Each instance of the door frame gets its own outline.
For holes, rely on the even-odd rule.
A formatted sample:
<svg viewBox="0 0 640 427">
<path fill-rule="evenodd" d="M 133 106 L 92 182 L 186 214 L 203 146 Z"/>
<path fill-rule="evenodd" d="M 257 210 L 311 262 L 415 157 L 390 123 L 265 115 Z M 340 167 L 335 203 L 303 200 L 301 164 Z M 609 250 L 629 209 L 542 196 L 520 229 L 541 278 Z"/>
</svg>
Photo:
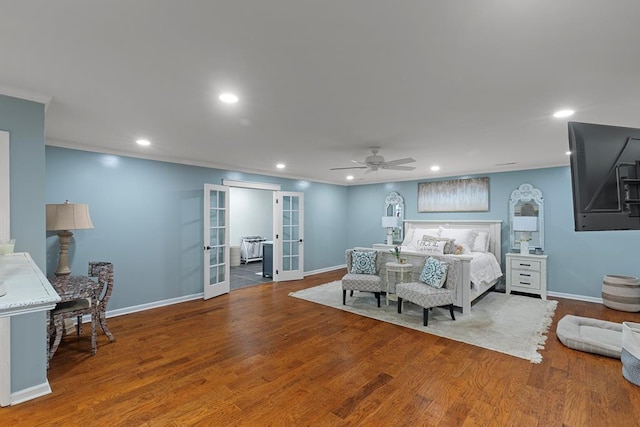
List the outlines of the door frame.
<svg viewBox="0 0 640 427">
<path fill-rule="evenodd" d="M 281 190 L 281 184 L 274 184 L 257 182 L 223 179 L 222 181 L 223 185 L 229 187 L 251 189 L 262 190 L 266 190 L 270 191 L 274 193 Z M 275 282 L 276 280 L 275 274 L 276 270 L 277 262 L 275 251 L 274 252 L 272 270 L 274 272 L 273 279 Z M 277 231 L 277 227 L 276 218 L 273 218 L 272 229 L 272 233 L 274 237 Z M 230 218 L 230 222 L 232 221 Z"/>
</svg>

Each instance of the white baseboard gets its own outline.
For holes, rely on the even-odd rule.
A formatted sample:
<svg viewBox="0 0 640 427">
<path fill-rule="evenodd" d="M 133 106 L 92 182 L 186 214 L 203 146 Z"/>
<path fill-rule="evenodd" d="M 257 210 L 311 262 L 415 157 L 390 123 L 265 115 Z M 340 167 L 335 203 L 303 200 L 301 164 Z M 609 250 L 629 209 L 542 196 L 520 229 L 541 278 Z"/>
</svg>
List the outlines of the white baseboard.
<svg viewBox="0 0 640 427">
<path fill-rule="evenodd" d="M 589 302 L 598 303 L 602 304 L 603 302 L 601 298 L 585 296 L 580 295 L 563 293 L 555 292 L 547 292 L 547 295 L 550 296 L 561 298 L 576 300 Z"/>
<path fill-rule="evenodd" d="M 49 394 L 53 392 L 47 380 L 44 383 L 11 393 L 11 405 L 14 405 Z"/>
</svg>

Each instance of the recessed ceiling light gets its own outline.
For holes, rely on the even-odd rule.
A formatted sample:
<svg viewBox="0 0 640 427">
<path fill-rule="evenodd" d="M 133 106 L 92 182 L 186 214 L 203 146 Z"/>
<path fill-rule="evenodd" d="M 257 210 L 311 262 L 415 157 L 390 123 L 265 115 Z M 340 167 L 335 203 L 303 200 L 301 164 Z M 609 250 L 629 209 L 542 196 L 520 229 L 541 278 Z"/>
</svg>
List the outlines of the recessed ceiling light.
<svg viewBox="0 0 640 427">
<path fill-rule="evenodd" d="M 565 152 L 566 155 L 570 155 L 573 153 L 570 151 Z"/>
<path fill-rule="evenodd" d="M 436 165 L 432 165 L 430 169 L 435 172 L 435 171 L 439 171 L 440 170 L 440 166 Z"/>
<path fill-rule="evenodd" d="M 556 118 L 563 118 L 568 117 L 574 114 L 576 112 L 575 111 L 570 109 L 566 109 L 564 110 L 560 110 L 554 113 L 553 116 Z"/>
<path fill-rule="evenodd" d="M 147 146 L 151 145 L 150 141 L 149 141 L 145 139 L 139 139 L 135 142 L 139 145 L 143 146 Z"/>
<path fill-rule="evenodd" d="M 279 163 L 275 166 L 279 169 L 283 169 L 285 168 L 285 164 L 281 163 Z"/>
<path fill-rule="evenodd" d="M 349 175 L 345 178 L 348 180 L 353 180 L 354 178 L 354 176 L 353 175 Z"/>
<path fill-rule="evenodd" d="M 219 96 L 220 101 L 231 104 L 236 103 L 237 103 L 239 99 L 235 94 L 231 93 L 224 93 Z"/>
</svg>

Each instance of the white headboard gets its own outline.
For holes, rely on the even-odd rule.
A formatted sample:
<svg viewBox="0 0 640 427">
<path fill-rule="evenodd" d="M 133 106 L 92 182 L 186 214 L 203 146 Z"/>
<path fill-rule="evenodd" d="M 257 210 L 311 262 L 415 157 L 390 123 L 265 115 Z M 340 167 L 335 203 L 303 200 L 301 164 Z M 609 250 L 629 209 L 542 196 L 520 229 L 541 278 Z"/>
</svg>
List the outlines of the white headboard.
<svg viewBox="0 0 640 427">
<path fill-rule="evenodd" d="M 499 264 L 501 264 L 502 253 L 501 252 L 501 238 L 502 220 L 477 220 L 473 221 L 469 220 L 404 220 L 404 235 L 407 236 L 410 231 L 415 228 L 436 228 L 440 227 L 454 229 L 474 229 L 478 231 L 484 231 L 489 233 L 490 241 L 489 251 L 494 254 Z"/>
</svg>

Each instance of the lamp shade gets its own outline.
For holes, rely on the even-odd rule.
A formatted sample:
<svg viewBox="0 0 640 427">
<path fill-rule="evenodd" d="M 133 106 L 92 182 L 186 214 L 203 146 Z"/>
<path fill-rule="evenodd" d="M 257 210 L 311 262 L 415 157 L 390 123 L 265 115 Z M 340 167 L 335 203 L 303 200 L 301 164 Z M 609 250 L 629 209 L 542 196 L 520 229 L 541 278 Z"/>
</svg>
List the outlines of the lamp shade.
<svg viewBox="0 0 640 427">
<path fill-rule="evenodd" d="M 528 232 L 537 231 L 538 218 L 533 216 L 517 216 L 513 218 L 513 231 Z"/>
<path fill-rule="evenodd" d="M 400 226 L 400 222 L 398 217 L 394 216 L 385 216 L 383 217 L 382 218 L 382 227 L 385 228 L 396 228 Z"/>
<path fill-rule="evenodd" d="M 46 227 L 47 231 L 86 229 L 93 229 L 94 227 L 90 218 L 88 204 L 73 204 L 68 202 L 61 204 L 46 204 Z"/>
</svg>

